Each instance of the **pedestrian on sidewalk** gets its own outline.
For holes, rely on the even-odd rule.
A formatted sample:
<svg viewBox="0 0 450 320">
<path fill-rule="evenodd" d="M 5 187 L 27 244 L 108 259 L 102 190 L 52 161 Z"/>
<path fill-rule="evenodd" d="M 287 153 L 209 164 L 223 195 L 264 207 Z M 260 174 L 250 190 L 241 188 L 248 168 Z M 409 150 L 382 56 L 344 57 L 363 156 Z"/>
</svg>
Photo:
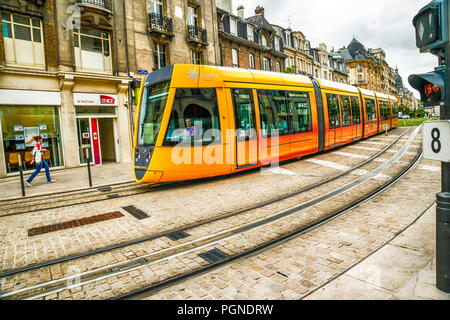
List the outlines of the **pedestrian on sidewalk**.
<svg viewBox="0 0 450 320">
<path fill-rule="evenodd" d="M 33 138 L 36 142 L 36 143 L 31 153 L 34 157 L 34 158 L 30 163 L 31 166 L 34 162 L 36 165 L 36 169 L 35 171 L 29 178 L 26 182 L 26 183 L 30 188 L 32 185 L 31 183 L 35 176 L 41 172 L 42 166 L 45 168 L 47 180 L 48 183 L 53 183 L 56 181 L 51 179 L 50 174 L 49 166 L 48 165 L 43 157 L 43 152 L 48 151 L 42 147 L 42 138 L 41 136 L 37 136 Z"/>
</svg>

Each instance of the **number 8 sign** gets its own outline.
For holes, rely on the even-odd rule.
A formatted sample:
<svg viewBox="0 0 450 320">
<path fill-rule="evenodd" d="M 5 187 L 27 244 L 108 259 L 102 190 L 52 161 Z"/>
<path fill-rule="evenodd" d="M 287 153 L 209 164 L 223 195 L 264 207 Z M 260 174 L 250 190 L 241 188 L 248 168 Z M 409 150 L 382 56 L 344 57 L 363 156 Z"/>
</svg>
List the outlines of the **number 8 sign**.
<svg viewBox="0 0 450 320">
<path fill-rule="evenodd" d="M 425 122 L 423 128 L 423 144 L 424 158 L 431 160 L 437 160 L 445 162 L 450 162 L 450 120 L 442 120 L 440 121 L 433 121 Z"/>
</svg>

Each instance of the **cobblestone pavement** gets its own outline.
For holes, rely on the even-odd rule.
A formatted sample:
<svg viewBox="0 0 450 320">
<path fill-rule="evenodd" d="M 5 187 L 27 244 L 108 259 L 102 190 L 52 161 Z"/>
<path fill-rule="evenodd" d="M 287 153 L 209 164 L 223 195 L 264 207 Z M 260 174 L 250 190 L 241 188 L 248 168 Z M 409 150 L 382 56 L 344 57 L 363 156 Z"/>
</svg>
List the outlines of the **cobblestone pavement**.
<svg viewBox="0 0 450 320">
<path fill-rule="evenodd" d="M 0 243 L 1 271 L 88 251 L 114 244 L 132 240 L 137 238 L 186 225 L 195 221 L 199 221 L 240 209 L 306 186 L 342 172 L 342 168 L 331 167 L 306 161 L 298 161 L 286 164 L 281 167 L 295 174 L 274 174 L 270 171 L 263 174 L 259 171 L 233 176 L 229 178 L 184 186 L 142 195 L 74 206 L 33 212 L 21 215 L 1 218 L 0 233 Z M 83 218 L 120 210 L 126 217 L 33 237 L 27 237 L 29 229 Z M 361 159 L 337 155 L 330 152 L 309 158 L 327 161 L 350 167 L 362 161 Z M 150 217 L 139 221 L 121 208 L 132 204 L 147 213 Z M 399 129 L 390 135 L 383 145 L 379 145 L 373 150 L 357 151 L 368 155 L 374 155 L 397 136 L 402 131 Z M 337 149 L 344 152 L 349 147 Z M 216 190 L 213 196 L 211 190 Z"/>
<path fill-rule="evenodd" d="M 388 242 L 417 218 L 418 215 L 434 201 L 435 194 L 440 188 L 440 173 L 421 169 L 420 165 L 435 167 L 437 162 L 422 160 L 420 164 L 399 182 L 389 189 L 371 200 L 323 225 L 314 230 L 252 257 L 235 262 L 214 271 L 162 290 L 147 299 L 301 299 L 343 273 Z M 346 298 L 359 299 L 369 295 L 358 294 L 370 289 L 372 293 L 371 298 L 395 298 L 409 297 L 404 295 L 376 295 L 383 290 L 374 291 L 372 282 L 380 280 L 372 277 L 370 272 L 375 270 L 373 264 L 368 264 L 368 268 L 356 270 L 353 274 L 364 274 L 367 287 L 360 283 L 348 285 Z M 424 258 L 418 253 L 412 259 L 419 267 L 432 268 L 432 259 Z M 395 289 L 407 287 L 405 283 L 392 283 L 392 277 L 381 278 L 383 285 L 390 285 Z M 385 268 L 396 269 L 396 260 L 386 259 L 384 263 Z M 346 277 L 338 277 L 341 290 L 347 285 Z M 324 296 L 326 298 L 336 298 L 333 293 Z M 317 292 L 308 298 L 320 298 Z"/>
<path fill-rule="evenodd" d="M 99 280 L 94 283 L 88 284 L 80 288 L 59 292 L 58 295 L 49 295 L 46 299 L 56 298 L 60 299 L 69 298 L 104 298 L 112 295 L 116 295 L 136 288 L 143 284 L 159 281 L 165 277 L 170 276 L 191 270 L 207 263 L 195 254 L 186 254 L 186 255 L 171 262 L 165 261 L 140 270 L 135 270 L 121 274 L 117 276 Z M 241 238 L 222 245 L 227 253 L 231 254 L 252 246 L 255 243 L 263 242 L 278 235 L 281 231 L 273 232 L 275 226 L 271 225 L 267 230 L 260 230 L 255 234 L 251 234 Z M 303 212 L 301 217 L 297 217 L 298 220 L 308 221 L 308 216 L 317 218 L 317 210 L 309 212 Z M 354 195 L 348 195 L 345 197 L 340 198 L 338 202 L 346 203 L 354 200 Z M 280 222 L 278 226 L 280 230 L 288 228 L 291 224 L 292 219 L 288 221 L 284 221 L 284 225 Z M 371 187 L 373 188 L 382 183 L 381 179 L 375 176 L 374 182 Z M 411 156 L 407 154 L 398 163 L 406 163 L 410 161 Z M 389 168 L 386 173 L 394 174 L 396 170 Z M 123 277 L 132 277 L 133 281 L 129 281 L 121 279 Z M 333 211 L 337 205 L 326 208 Z M 270 211 L 280 210 L 276 207 L 268 210 Z M 114 288 L 106 283 L 112 283 L 116 284 Z M 15 290 L 19 287 L 20 282 L 16 284 Z M 252 244 L 252 239 L 259 239 Z M 11 285 L 6 284 L 5 289 Z M 59 270 L 52 272 L 57 274 Z M 416 148 L 414 145 L 410 150 Z M 398 167 L 398 164 L 391 167 Z M 335 188 L 331 186 L 331 191 Z M 322 214 L 328 210 L 324 210 Z M 205 251 L 211 248 L 206 248 Z M 98 294 L 94 295 L 95 291 Z"/>
</svg>

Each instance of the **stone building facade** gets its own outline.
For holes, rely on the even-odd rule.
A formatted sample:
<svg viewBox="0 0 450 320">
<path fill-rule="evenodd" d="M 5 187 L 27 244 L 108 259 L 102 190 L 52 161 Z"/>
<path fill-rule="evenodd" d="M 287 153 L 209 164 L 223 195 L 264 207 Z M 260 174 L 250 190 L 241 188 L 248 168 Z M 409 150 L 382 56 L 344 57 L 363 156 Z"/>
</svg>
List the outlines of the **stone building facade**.
<svg viewBox="0 0 450 320">
<path fill-rule="evenodd" d="M 127 56 L 124 2 L 105 0 L 2 0 L 0 6 L 2 23 L 0 33 L 0 128 L 0 176 L 18 171 L 18 155 L 28 162 L 33 144 L 32 137 L 38 135 L 43 136 L 43 144 L 49 151 L 44 156 L 51 167 L 74 167 L 86 163 L 85 148 L 87 148 L 91 161 L 95 163 L 131 161 L 131 135 L 129 81 L 129 66 Z M 24 169 L 32 170 L 31 166 L 25 164 Z"/>
<path fill-rule="evenodd" d="M 241 5 L 238 9 L 238 16 L 217 7 L 217 20 L 219 32 L 220 64 L 223 66 L 275 71 L 281 72 L 284 71 L 284 61 L 287 56 L 283 51 L 283 44 L 280 30 L 273 27 L 265 18 L 264 8 L 260 7 L 256 8 L 254 16 L 246 18 L 244 16 L 244 9 Z"/>
<path fill-rule="evenodd" d="M 385 59 L 386 57 L 385 53 L 381 48 L 375 49 L 367 49 L 357 40 L 353 38 L 349 45 L 339 50 L 338 52 L 344 59 L 349 70 L 349 76 L 350 84 L 357 85 L 363 88 L 376 91 L 395 96 L 397 95 L 397 90 L 395 86 L 395 75 L 393 69 L 388 64 Z"/>
<path fill-rule="evenodd" d="M 285 63 L 285 68 L 290 72 L 297 74 L 302 74 L 308 76 L 313 76 L 313 57 L 311 53 L 311 47 L 309 42 L 301 31 L 293 31 L 289 28 L 283 31 L 284 51 L 288 56 Z"/>
</svg>

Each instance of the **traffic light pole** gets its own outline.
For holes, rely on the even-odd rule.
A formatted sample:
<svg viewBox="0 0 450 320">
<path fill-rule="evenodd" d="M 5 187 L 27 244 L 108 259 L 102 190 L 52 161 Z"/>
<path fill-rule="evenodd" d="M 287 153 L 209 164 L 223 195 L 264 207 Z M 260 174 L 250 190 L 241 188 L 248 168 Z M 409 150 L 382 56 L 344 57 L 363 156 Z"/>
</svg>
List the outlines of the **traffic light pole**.
<svg viewBox="0 0 450 320">
<path fill-rule="evenodd" d="M 436 285 L 438 289 L 448 293 L 450 293 L 450 162 L 441 162 L 441 179 L 442 191 L 437 194 L 436 219 Z M 444 102 L 440 107 L 440 112 L 441 120 L 450 120 L 450 44 L 447 44 L 445 50 L 445 96 Z"/>
</svg>

